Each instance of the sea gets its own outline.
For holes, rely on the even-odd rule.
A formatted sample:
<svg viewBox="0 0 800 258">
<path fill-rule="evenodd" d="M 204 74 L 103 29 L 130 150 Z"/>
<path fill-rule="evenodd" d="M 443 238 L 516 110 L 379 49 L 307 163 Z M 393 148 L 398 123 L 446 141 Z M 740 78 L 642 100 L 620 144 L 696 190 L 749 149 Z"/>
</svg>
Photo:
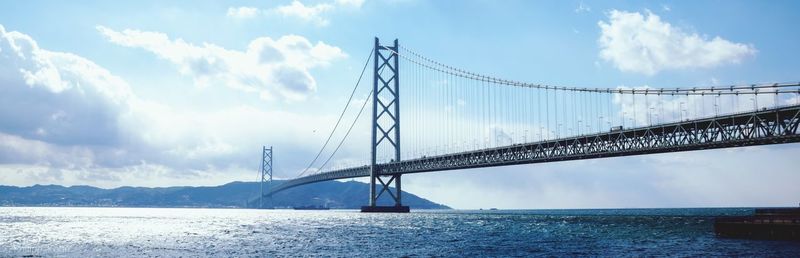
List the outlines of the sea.
<svg viewBox="0 0 800 258">
<path fill-rule="evenodd" d="M 752 215 L 753 208 L 631 209 L 539 210 L 415 210 L 408 214 L 367 214 L 352 210 L 266 210 L 244 209 L 162 208 L 7 207 L 0 209 L 0 257 L 127 257 L 131 256 L 172 257 L 178 256 L 193 257 L 395 257 L 413 256 L 460 257 L 601 256 L 625 257 L 676 256 L 741 256 L 800 257 L 800 242 L 718 238 L 713 233 L 713 216 Z"/>
</svg>

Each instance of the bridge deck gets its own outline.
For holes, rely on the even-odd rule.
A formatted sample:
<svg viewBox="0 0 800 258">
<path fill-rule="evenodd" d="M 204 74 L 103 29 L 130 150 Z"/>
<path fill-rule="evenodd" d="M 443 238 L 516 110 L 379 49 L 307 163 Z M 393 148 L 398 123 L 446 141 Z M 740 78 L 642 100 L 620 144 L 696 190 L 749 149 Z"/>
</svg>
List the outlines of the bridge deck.
<svg viewBox="0 0 800 258">
<path fill-rule="evenodd" d="M 691 120 L 630 129 L 522 144 L 400 161 L 378 165 L 377 169 L 380 174 L 401 174 L 462 169 L 514 165 L 584 159 L 638 155 L 671 152 L 750 146 L 799 142 L 798 127 L 800 123 L 800 104 L 764 110 Z M 322 181 L 369 176 L 369 165 L 321 173 L 291 180 L 271 190 L 267 196 L 292 187 Z"/>
</svg>

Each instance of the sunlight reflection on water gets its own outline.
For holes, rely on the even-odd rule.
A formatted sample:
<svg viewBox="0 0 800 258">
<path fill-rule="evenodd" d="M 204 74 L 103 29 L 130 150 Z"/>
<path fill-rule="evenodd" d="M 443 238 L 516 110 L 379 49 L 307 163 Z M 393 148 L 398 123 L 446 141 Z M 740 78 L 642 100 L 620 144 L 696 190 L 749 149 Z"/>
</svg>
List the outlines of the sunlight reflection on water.
<svg viewBox="0 0 800 258">
<path fill-rule="evenodd" d="M 406 214 L 362 214 L 355 211 L 305 211 L 281 210 L 143 208 L 31 208 L 6 207 L 0 209 L 0 255 L 83 256 L 87 254 L 95 256 L 293 256 L 301 255 L 320 256 L 351 256 L 383 253 L 389 256 L 417 255 L 474 256 L 582 255 L 640 256 L 661 255 L 718 255 L 733 256 L 767 255 L 788 256 L 800 253 L 800 247 L 794 242 L 719 239 L 713 236 L 711 215 L 745 213 L 742 209 L 569 210 L 563 211 L 431 211 Z"/>
</svg>

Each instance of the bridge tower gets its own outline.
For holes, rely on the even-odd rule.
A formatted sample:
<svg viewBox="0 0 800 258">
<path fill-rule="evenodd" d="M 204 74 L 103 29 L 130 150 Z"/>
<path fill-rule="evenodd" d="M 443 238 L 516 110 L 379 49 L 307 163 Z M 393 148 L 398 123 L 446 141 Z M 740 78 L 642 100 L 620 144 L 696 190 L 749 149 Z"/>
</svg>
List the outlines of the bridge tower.
<svg viewBox="0 0 800 258">
<path fill-rule="evenodd" d="M 377 165 L 377 155 L 379 150 L 388 150 L 393 158 L 390 162 L 397 162 L 401 160 L 400 136 L 400 125 L 399 58 L 398 54 L 399 50 L 398 40 L 395 39 L 392 46 L 382 46 L 376 36 L 374 46 L 374 58 L 372 106 L 372 120 L 370 178 L 369 206 L 362 206 L 361 212 L 409 212 L 409 207 L 401 204 L 401 174 L 381 175 Z M 394 202 L 394 206 L 378 206 L 377 202 L 379 197 L 386 192 Z M 394 191 L 389 187 L 394 183 Z M 375 188 L 380 184 L 380 190 Z"/>
<path fill-rule="evenodd" d="M 262 157 L 262 161 L 260 175 L 261 173 L 260 182 L 260 193 L 259 208 L 264 208 L 264 184 L 267 183 L 271 190 L 273 186 L 272 184 L 273 176 L 273 149 L 271 145 L 269 148 L 263 145 Z M 271 200 L 272 196 L 270 194 L 269 198 Z M 270 207 L 273 202 L 270 201 Z"/>
</svg>

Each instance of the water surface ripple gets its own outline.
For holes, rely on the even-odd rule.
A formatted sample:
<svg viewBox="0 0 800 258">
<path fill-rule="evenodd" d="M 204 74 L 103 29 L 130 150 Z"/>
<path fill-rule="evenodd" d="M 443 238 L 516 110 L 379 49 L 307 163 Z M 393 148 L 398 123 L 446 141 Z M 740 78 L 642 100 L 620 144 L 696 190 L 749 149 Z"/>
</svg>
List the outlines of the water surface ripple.
<svg viewBox="0 0 800 258">
<path fill-rule="evenodd" d="M 416 211 L 409 214 L 363 214 L 356 211 L 305 211 L 283 210 L 125 208 L 34 208 L 0 207 L 0 256 L 194 256 L 374 256 L 379 253 L 388 256 L 610 256 L 795 256 L 800 253 L 799 242 L 746 240 L 716 238 L 713 233 L 713 215 L 742 215 L 751 213 L 753 209 L 650 209 L 487 211 Z"/>
</svg>

